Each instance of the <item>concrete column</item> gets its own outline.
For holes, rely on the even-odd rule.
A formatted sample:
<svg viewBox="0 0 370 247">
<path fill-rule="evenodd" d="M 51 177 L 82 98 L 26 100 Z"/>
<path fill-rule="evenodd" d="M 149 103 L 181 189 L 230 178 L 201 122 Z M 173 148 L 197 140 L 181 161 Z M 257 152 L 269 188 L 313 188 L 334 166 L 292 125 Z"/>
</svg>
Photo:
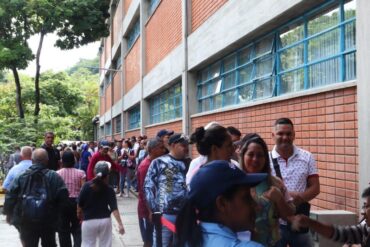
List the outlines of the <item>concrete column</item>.
<svg viewBox="0 0 370 247">
<path fill-rule="evenodd" d="M 140 107 L 141 129 L 141 134 L 143 135 L 146 133 L 145 126 L 149 124 L 150 118 L 150 111 L 149 104 L 144 98 L 144 79 L 146 68 L 145 49 L 146 51 L 146 37 L 145 26 L 148 19 L 148 1 L 144 0 L 140 0 L 140 33 L 141 37 L 140 58 L 140 74 L 141 94 Z"/>
<path fill-rule="evenodd" d="M 188 95 L 188 63 L 187 65 L 188 59 L 187 55 L 188 53 L 188 46 L 187 42 L 188 30 L 188 2 L 190 1 L 182 1 L 182 52 L 183 58 L 182 79 L 181 77 L 182 85 L 182 117 L 183 115 L 182 122 L 182 132 L 188 135 L 189 133 L 190 117 L 189 112 Z"/>
<path fill-rule="evenodd" d="M 370 158 L 370 106 L 370 99 L 369 95 L 370 89 L 370 27 L 370 0 L 357 0 L 356 12 L 356 40 L 357 52 L 356 56 L 357 70 L 357 99 L 358 121 L 358 136 L 359 158 L 359 197 L 361 202 L 361 194 L 363 190 L 369 186 L 370 178 L 370 168 L 369 164 Z M 362 203 L 358 204 L 361 208 Z"/>
</svg>

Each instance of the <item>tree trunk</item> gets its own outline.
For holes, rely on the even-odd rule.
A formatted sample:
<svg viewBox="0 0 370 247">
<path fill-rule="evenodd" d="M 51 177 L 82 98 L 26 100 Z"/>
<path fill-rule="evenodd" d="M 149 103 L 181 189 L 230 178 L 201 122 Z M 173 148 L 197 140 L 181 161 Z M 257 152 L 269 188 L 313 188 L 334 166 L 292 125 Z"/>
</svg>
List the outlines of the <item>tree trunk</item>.
<svg viewBox="0 0 370 247">
<path fill-rule="evenodd" d="M 12 70 L 15 81 L 16 87 L 16 104 L 18 112 L 19 117 L 22 121 L 24 118 L 24 112 L 22 102 L 21 92 L 21 88 L 19 76 L 16 67 L 12 67 L 11 70 Z"/>
<path fill-rule="evenodd" d="M 39 122 L 38 121 L 38 118 L 40 110 L 40 90 L 39 86 L 40 70 L 40 59 L 41 51 L 45 34 L 42 30 L 40 33 L 40 38 L 38 48 L 36 55 L 36 65 L 35 84 L 35 111 L 34 109 L 35 123 Z"/>
</svg>

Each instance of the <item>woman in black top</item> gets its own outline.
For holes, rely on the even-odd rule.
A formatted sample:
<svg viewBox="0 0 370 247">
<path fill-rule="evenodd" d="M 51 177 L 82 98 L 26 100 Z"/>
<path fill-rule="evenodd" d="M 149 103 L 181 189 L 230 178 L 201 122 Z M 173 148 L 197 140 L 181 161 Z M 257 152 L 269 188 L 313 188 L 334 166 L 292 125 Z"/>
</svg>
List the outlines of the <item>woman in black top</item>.
<svg viewBox="0 0 370 247">
<path fill-rule="evenodd" d="M 112 187 L 108 185 L 108 178 L 110 163 L 105 161 L 99 161 L 96 165 L 94 170 L 96 177 L 92 180 L 84 184 L 79 195 L 78 206 L 78 217 L 83 220 L 82 225 L 82 247 L 89 247 L 96 246 L 97 239 L 99 239 L 99 247 L 107 247 L 112 246 L 112 224 L 110 215 L 112 212 L 117 221 L 120 235 L 125 233 L 124 229 L 118 209 L 115 193 Z"/>
</svg>

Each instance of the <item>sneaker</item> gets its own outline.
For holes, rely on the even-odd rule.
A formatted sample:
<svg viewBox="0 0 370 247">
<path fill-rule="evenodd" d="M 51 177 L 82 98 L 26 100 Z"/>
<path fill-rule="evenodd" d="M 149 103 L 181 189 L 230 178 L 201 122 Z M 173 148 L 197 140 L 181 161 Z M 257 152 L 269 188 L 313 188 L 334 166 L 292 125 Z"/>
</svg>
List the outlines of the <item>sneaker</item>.
<svg viewBox="0 0 370 247">
<path fill-rule="evenodd" d="M 124 194 L 123 193 L 119 193 L 119 197 L 123 197 Z"/>
<path fill-rule="evenodd" d="M 129 194 L 125 194 L 125 197 L 128 198 L 129 196 Z"/>
</svg>

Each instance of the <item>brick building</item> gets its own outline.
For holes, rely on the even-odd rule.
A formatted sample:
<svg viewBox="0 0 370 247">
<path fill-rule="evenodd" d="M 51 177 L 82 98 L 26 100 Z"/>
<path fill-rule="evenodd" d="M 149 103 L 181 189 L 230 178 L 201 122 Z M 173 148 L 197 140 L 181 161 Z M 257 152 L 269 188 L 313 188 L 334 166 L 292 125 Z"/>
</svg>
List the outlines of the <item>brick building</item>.
<svg viewBox="0 0 370 247">
<path fill-rule="evenodd" d="M 320 173 L 321 193 L 313 202 L 315 207 L 321 209 L 343 209 L 359 213 L 361 192 L 370 182 L 370 132 L 369 87 L 370 75 L 370 0 L 340 0 L 322 1 L 286 0 L 282 1 L 258 0 L 114 0 L 111 7 L 110 36 L 102 40 L 100 52 L 100 66 L 106 69 L 100 72 L 100 99 L 99 138 L 116 139 L 142 134 L 153 136 L 159 129 L 166 128 L 189 134 L 198 126 L 204 125 L 211 121 L 217 121 L 227 126 L 231 125 L 240 129 L 243 134 L 250 132 L 260 133 L 272 148 L 271 131 L 274 120 L 280 117 L 290 117 L 296 125 L 296 144 L 310 151 L 315 155 Z"/>
</svg>

